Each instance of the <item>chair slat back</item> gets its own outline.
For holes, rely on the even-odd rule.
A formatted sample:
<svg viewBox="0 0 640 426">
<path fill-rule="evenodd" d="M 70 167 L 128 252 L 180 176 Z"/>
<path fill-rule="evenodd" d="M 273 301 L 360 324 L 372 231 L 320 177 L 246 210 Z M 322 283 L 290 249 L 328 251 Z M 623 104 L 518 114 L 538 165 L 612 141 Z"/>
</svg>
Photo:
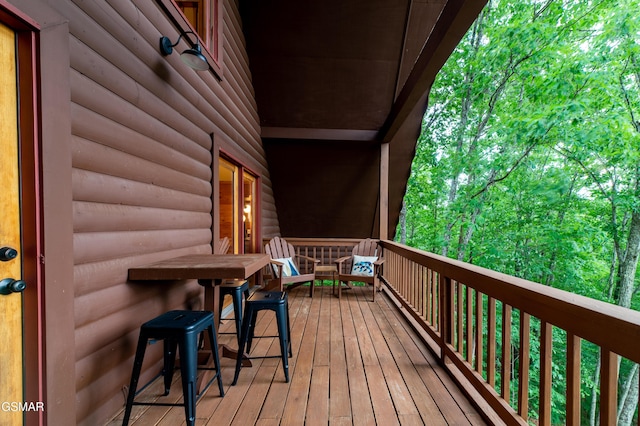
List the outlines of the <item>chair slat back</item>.
<svg viewBox="0 0 640 426">
<path fill-rule="evenodd" d="M 228 237 L 224 237 L 218 241 L 218 245 L 216 249 L 216 254 L 226 254 L 229 250 L 230 246 L 230 242 Z"/>
<path fill-rule="evenodd" d="M 292 244 L 288 243 L 283 239 L 279 237 L 273 237 L 265 247 L 265 252 L 273 259 L 280 258 L 284 258 L 291 257 L 296 265 L 295 258 L 296 254 L 294 248 Z"/>
<path fill-rule="evenodd" d="M 368 256 L 377 256 L 377 245 L 378 245 L 377 241 L 369 238 L 367 238 L 356 245 L 353 249 L 352 253 L 353 255 Z"/>
</svg>

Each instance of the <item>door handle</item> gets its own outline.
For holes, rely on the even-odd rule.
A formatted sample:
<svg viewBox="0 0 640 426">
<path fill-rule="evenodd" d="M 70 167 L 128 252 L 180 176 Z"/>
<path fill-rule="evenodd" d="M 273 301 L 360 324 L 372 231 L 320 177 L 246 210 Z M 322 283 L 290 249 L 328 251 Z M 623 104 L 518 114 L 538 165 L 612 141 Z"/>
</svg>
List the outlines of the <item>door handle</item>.
<svg viewBox="0 0 640 426">
<path fill-rule="evenodd" d="M 12 260 L 16 258 L 18 254 L 18 251 L 13 248 L 9 247 L 3 247 L 1 248 L 0 249 L 0 261 L 4 261 L 4 262 Z"/>
<path fill-rule="evenodd" d="M 26 287 L 25 281 L 21 280 L 16 280 L 12 278 L 5 278 L 0 281 L 0 295 L 10 295 L 8 294 L 23 292 Z"/>
</svg>

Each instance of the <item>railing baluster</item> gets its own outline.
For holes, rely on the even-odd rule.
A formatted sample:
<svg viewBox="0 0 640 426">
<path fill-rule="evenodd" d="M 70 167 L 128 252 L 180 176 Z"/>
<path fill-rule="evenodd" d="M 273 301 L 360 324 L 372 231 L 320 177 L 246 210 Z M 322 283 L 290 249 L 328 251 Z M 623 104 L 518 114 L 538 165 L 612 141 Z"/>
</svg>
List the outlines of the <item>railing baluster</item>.
<svg viewBox="0 0 640 426">
<path fill-rule="evenodd" d="M 453 337 L 452 333 L 453 327 L 453 314 L 454 310 L 453 299 L 453 284 L 451 279 L 440 274 L 440 308 L 441 306 L 439 321 L 441 329 L 441 352 L 440 357 L 443 361 L 445 357 L 445 346 L 453 344 Z"/>
<path fill-rule="evenodd" d="M 432 271 L 432 323 L 438 327 L 439 322 L 438 318 L 439 307 L 442 306 L 438 303 L 439 299 L 439 292 L 441 288 L 438 284 L 439 275 L 434 271 Z"/>
<path fill-rule="evenodd" d="M 580 426 L 581 397 L 580 389 L 581 383 L 581 339 L 573 334 L 567 332 L 567 358 L 566 363 L 567 367 L 566 388 L 566 426 Z"/>
<path fill-rule="evenodd" d="M 617 355 L 607 350 L 601 349 L 601 374 L 600 397 L 600 425 L 612 425 L 616 424 L 617 410 L 617 369 L 618 359 Z"/>
<path fill-rule="evenodd" d="M 473 342 L 473 290 L 470 286 L 466 286 L 466 326 L 465 324 L 466 332 L 466 358 L 470 365 L 473 366 L 473 349 L 474 351 Z"/>
<path fill-rule="evenodd" d="M 420 306 L 419 303 L 417 296 L 417 290 L 418 286 L 415 284 L 419 282 L 419 271 L 418 266 L 415 262 L 411 262 L 412 268 L 412 278 L 411 283 L 413 283 L 413 285 L 411 285 L 411 294 L 412 302 L 413 306 Z"/>
<path fill-rule="evenodd" d="M 493 297 L 488 297 L 487 327 L 488 331 L 487 366 L 487 377 L 490 387 L 495 389 L 496 363 L 496 301 Z"/>
<path fill-rule="evenodd" d="M 502 350 L 501 383 L 501 396 L 509 405 L 510 401 L 511 364 L 511 333 L 512 309 L 510 305 L 503 304 L 502 323 Z"/>
<path fill-rule="evenodd" d="M 434 314 L 434 299 L 433 301 L 434 293 L 434 286 L 435 288 L 434 279 L 434 275 L 432 270 L 427 269 L 427 280 L 428 284 L 427 301 L 427 321 L 431 323 L 431 325 L 435 325 Z"/>
<path fill-rule="evenodd" d="M 481 292 L 476 291 L 476 342 L 475 344 L 476 348 L 475 352 L 476 356 L 476 371 L 482 376 L 484 359 L 483 357 L 484 351 L 483 326 L 483 296 Z"/>
<path fill-rule="evenodd" d="M 403 259 L 403 294 L 408 294 L 408 283 L 410 274 L 409 267 L 409 263 L 410 263 L 408 259 Z"/>
<path fill-rule="evenodd" d="M 539 422 L 543 425 L 551 425 L 551 404 L 552 382 L 552 353 L 553 343 L 552 339 L 553 329 L 552 325 L 542 320 L 540 324 L 541 329 L 540 342 L 540 381 L 539 390 Z"/>
<path fill-rule="evenodd" d="M 427 272 L 425 267 L 420 266 L 421 276 L 420 280 L 421 284 L 419 288 L 420 305 L 422 310 L 422 317 L 426 319 L 428 314 L 427 293 Z"/>
<path fill-rule="evenodd" d="M 520 337 L 519 360 L 518 403 L 518 412 L 526 421 L 528 418 L 528 394 L 529 390 L 530 364 L 530 315 L 520 310 Z"/>
<path fill-rule="evenodd" d="M 464 335 L 463 330 L 463 309 L 464 305 L 463 303 L 464 299 L 463 294 L 463 285 L 458 282 L 454 282 L 457 289 L 457 301 L 456 299 L 457 315 L 456 319 L 457 327 L 457 351 L 462 354 L 463 352 L 463 339 Z"/>
<path fill-rule="evenodd" d="M 433 320 L 434 324 L 436 324 L 436 328 L 440 331 L 442 326 L 440 311 L 444 308 L 441 302 L 440 293 L 442 292 L 442 288 L 439 284 L 440 282 L 440 278 L 441 274 L 434 272 L 434 290 L 433 301 L 434 305 Z"/>
</svg>

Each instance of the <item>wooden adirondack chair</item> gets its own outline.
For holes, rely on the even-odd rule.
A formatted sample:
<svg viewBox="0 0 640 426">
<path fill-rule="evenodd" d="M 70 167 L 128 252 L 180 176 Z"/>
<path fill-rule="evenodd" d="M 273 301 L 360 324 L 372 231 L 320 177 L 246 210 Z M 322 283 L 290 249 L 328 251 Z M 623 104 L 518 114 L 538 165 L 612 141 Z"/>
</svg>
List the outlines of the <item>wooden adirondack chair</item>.
<svg viewBox="0 0 640 426">
<path fill-rule="evenodd" d="M 373 301 L 375 301 L 375 296 L 379 286 L 378 279 L 379 281 L 380 267 L 384 261 L 378 254 L 378 241 L 371 239 L 365 239 L 353 248 L 351 256 L 346 256 L 335 260 L 336 265 L 338 272 L 338 298 L 341 298 L 342 282 L 349 286 L 351 281 L 355 281 L 362 282 L 373 285 Z M 355 262 L 355 256 L 365 257 L 370 259 L 359 259 L 363 262 Z M 367 272 L 371 273 L 368 276 Z"/>
<path fill-rule="evenodd" d="M 285 285 L 289 290 L 308 282 L 310 283 L 310 295 L 312 298 L 314 293 L 315 271 L 316 267 L 320 262 L 320 260 L 309 257 L 296 254 L 292 244 L 287 243 L 287 241 L 279 237 L 273 237 L 265 247 L 265 251 L 272 259 L 271 264 L 272 268 L 271 271 L 274 276 L 273 280 L 279 285 L 280 291 L 284 291 Z M 299 265 L 299 258 L 312 263 L 312 271 L 301 275 Z M 289 264 L 283 259 L 291 259 Z M 287 274 L 287 269 L 293 273 Z M 292 266 L 295 268 L 296 272 L 293 272 Z"/>
<path fill-rule="evenodd" d="M 218 242 L 218 244 L 215 251 L 215 254 L 225 254 L 229 251 L 230 245 L 230 241 L 228 237 L 222 237 Z"/>
</svg>

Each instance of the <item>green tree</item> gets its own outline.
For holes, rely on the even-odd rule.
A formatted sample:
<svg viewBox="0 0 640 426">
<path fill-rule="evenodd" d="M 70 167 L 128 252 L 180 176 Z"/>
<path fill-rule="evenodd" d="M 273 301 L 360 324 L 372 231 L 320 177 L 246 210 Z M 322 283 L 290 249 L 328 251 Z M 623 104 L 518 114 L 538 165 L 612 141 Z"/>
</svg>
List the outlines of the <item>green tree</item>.
<svg viewBox="0 0 640 426">
<path fill-rule="evenodd" d="M 401 225 L 406 244 L 630 308 L 639 308 L 637 266 L 640 253 L 640 21 L 637 17 L 640 0 L 552 0 L 492 1 L 488 5 L 446 64 L 433 86 L 404 202 L 406 207 Z M 638 400 L 638 366 L 622 361 L 620 369 L 620 392 L 619 424 L 631 424 Z M 591 421 L 596 419 L 597 350 L 584 350 L 583 394 L 592 396 Z M 563 422 L 562 408 L 554 410 L 554 422 Z M 554 386 L 554 400 L 560 397 L 564 388 Z"/>
</svg>

